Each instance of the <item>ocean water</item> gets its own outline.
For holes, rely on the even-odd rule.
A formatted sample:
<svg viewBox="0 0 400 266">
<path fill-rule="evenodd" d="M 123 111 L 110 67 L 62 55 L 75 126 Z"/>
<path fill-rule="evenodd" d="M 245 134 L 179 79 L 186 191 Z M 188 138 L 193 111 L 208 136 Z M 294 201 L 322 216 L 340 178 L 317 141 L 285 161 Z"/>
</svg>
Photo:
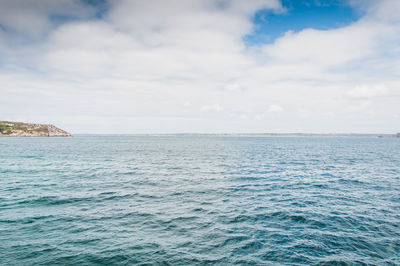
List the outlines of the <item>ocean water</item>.
<svg viewBox="0 0 400 266">
<path fill-rule="evenodd" d="M 400 139 L 356 138 L 271 138 L 221 137 L 77 136 L 72 138 L 0 138 L 0 265 L 233 265 L 400 265 Z"/>
</svg>

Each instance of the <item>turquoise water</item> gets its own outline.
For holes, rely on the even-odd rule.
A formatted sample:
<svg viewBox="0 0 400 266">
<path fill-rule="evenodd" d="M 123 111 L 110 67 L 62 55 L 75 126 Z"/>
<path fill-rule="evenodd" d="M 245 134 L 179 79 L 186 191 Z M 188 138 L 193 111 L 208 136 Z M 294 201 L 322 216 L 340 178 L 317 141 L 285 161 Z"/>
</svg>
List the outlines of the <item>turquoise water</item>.
<svg viewBox="0 0 400 266">
<path fill-rule="evenodd" d="M 98 264 L 109 265 L 189 265 L 226 264 L 339 265 L 367 264 L 380 265 L 400 265 L 400 140 L 371 138 L 284 138 L 184 137 L 96 136 L 78 136 L 71 138 L 0 138 L 0 265 L 53 265 L 57 264 L 86 265 Z"/>
</svg>

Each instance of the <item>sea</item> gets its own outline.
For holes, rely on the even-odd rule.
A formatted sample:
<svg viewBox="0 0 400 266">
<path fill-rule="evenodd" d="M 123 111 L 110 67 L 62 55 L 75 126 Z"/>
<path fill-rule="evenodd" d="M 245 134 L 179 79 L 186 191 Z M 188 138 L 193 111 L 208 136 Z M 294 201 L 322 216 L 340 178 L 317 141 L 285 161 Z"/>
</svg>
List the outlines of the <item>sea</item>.
<svg viewBox="0 0 400 266">
<path fill-rule="evenodd" d="M 400 138 L 350 137 L 269 137 L 193 136 L 79 135 L 69 138 L 0 138 L 0 265 L 400 265 Z"/>
</svg>

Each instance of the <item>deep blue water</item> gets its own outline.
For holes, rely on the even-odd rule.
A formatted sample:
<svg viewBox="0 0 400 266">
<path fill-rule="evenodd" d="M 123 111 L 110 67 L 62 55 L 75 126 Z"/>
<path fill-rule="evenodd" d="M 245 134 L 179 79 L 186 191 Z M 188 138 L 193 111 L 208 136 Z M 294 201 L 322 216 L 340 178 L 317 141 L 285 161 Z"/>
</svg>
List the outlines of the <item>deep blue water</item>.
<svg viewBox="0 0 400 266">
<path fill-rule="evenodd" d="M 356 138 L 280 138 L 91 136 L 79 136 L 71 138 L 0 138 L 0 265 L 53 265 L 57 264 L 86 265 L 98 264 L 109 265 L 187 265 L 228 264 L 336 265 L 400 265 L 400 139 Z"/>
</svg>

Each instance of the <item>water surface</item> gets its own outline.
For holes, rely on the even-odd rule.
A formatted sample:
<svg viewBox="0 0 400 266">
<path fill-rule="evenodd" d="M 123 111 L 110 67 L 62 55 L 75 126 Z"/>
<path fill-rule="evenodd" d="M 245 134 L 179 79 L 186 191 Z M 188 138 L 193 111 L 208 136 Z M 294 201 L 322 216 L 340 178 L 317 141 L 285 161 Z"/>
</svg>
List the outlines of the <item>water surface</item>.
<svg viewBox="0 0 400 266">
<path fill-rule="evenodd" d="M 400 265 L 400 140 L 371 138 L 276 138 L 210 137 L 77 136 L 72 138 L 0 138 L 0 265 L 51 265 L 58 264 L 89 265 L 94 264 L 115 265 L 140 264 L 144 265 L 265 264 L 299 265 L 366 264 Z"/>
</svg>

